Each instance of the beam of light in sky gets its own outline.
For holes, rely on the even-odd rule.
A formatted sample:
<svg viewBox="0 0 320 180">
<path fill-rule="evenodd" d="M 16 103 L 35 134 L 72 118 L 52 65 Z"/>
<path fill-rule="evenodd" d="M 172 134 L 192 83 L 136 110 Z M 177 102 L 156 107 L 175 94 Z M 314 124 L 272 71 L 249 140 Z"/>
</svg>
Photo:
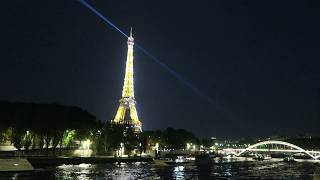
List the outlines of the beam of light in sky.
<svg viewBox="0 0 320 180">
<path fill-rule="evenodd" d="M 79 0 L 81 3 L 93 12 L 102 19 L 106 22 L 111 26 L 114 28 L 124 36 L 127 38 L 128 38 L 128 35 L 122 31 L 115 25 L 103 15 L 94 8 L 84 0 Z"/>
<path fill-rule="evenodd" d="M 201 90 L 194 86 L 188 81 L 179 74 L 170 68 L 165 64 L 160 61 L 159 59 L 154 56 L 141 46 L 140 45 L 136 43 L 136 47 L 142 51 L 143 53 L 149 57 L 155 62 L 159 65 L 166 70 L 177 79 L 196 93 L 203 98 L 207 100 L 210 104 L 214 105 L 215 108 L 220 111 L 223 111 L 223 108 L 212 100 L 209 96 L 202 92 Z M 122 35 L 127 38 L 128 38 L 128 35 L 121 30 L 107 18 L 99 12 L 93 7 L 84 0 L 79 0 L 80 2 L 94 13 L 112 27 L 116 30 Z"/>
<path fill-rule="evenodd" d="M 199 95 L 204 98 L 212 104 L 218 109 L 221 110 L 221 107 L 216 104 L 210 97 L 194 86 L 188 81 L 179 74 L 170 68 L 165 64 L 163 63 L 157 58 L 151 54 L 141 46 L 139 44 L 135 44 L 137 45 L 135 46 L 148 56 L 155 61 L 155 62 L 166 70 L 185 85 L 191 89 Z"/>
</svg>

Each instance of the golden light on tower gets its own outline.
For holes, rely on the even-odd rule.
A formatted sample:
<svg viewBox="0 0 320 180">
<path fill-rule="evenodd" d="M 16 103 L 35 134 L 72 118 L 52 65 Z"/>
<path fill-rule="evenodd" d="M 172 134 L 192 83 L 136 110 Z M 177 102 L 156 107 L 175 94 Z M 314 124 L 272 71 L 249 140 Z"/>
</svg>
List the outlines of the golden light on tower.
<svg viewBox="0 0 320 180">
<path fill-rule="evenodd" d="M 136 107 L 135 105 L 136 103 L 134 96 L 134 80 L 133 75 L 134 77 L 133 64 L 133 53 L 134 39 L 132 35 L 132 29 L 131 27 L 130 35 L 127 42 L 128 48 L 126 64 L 126 68 L 124 82 L 122 94 L 122 98 L 120 100 L 120 105 L 118 109 L 115 117 L 111 122 L 115 124 L 124 124 L 132 126 L 135 130 L 137 132 L 141 132 L 141 122 L 138 117 Z M 129 111 L 129 114 L 125 113 Z"/>
</svg>

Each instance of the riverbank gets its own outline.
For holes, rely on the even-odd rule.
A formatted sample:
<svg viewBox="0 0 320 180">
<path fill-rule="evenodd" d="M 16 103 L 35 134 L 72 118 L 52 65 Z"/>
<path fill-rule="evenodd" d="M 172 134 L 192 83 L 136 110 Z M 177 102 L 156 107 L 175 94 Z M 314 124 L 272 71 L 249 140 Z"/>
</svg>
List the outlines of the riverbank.
<svg viewBox="0 0 320 180">
<path fill-rule="evenodd" d="M 31 171 L 35 169 L 33 167 L 27 159 L 23 158 L 3 158 L 1 159 L 0 160 L 0 172 L 16 172 L 27 171 Z"/>
<path fill-rule="evenodd" d="M 95 157 L 27 157 L 27 160 L 35 167 L 55 166 L 65 164 L 70 164 L 75 165 L 85 163 L 91 164 L 100 163 L 106 163 L 127 162 L 152 162 L 154 158 L 148 157 L 133 157 L 127 158 L 129 157 L 118 158 L 107 156 L 97 156 Z"/>
</svg>

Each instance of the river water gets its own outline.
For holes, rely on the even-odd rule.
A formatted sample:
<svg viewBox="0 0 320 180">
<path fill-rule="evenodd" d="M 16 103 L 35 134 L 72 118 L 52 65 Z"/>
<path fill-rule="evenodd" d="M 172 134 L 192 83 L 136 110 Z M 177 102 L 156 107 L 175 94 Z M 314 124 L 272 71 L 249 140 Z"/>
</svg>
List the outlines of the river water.
<svg viewBox="0 0 320 180">
<path fill-rule="evenodd" d="M 216 159 L 214 164 L 206 165 L 185 165 L 159 166 L 152 163 L 140 163 L 104 164 L 91 164 L 69 165 L 63 165 L 54 167 L 38 168 L 34 172 L 16 173 L 0 173 L 0 179 L 27 179 L 52 180 L 50 179 L 65 180 L 74 180 L 109 179 L 119 179 L 123 180 L 132 179 L 219 179 L 217 178 L 226 179 L 308 179 L 320 179 L 320 162 L 313 162 L 305 161 L 293 163 L 287 163 L 280 161 L 271 160 L 265 161 L 254 161 L 226 159 L 222 160 Z"/>
</svg>

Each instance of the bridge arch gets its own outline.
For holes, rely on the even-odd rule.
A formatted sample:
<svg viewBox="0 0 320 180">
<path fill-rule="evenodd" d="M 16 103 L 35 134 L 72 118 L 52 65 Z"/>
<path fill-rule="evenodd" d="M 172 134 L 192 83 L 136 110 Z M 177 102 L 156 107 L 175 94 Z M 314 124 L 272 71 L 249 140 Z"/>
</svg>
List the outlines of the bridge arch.
<svg viewBox="0 0 320 180">
<path fill-rule="evenodd" d="M 311 157 L 311 158 L 316 159 L 320 157 L 320 155 L 318 156 L 316 156 L 312 154 L 300 147 L 290 143 L 282 141 L 270 140 L 272 141 L 266 141 L 260 142 L 250 146 L 236 154 L 236 156 L 239 156 L 244 153 L 253 149 L 254 149 L 259 146 L 264 145 L 272 144 L 281 145 L 287 146 L 299 151 L 302 153 L 304 153 Z"/>
</svg>

